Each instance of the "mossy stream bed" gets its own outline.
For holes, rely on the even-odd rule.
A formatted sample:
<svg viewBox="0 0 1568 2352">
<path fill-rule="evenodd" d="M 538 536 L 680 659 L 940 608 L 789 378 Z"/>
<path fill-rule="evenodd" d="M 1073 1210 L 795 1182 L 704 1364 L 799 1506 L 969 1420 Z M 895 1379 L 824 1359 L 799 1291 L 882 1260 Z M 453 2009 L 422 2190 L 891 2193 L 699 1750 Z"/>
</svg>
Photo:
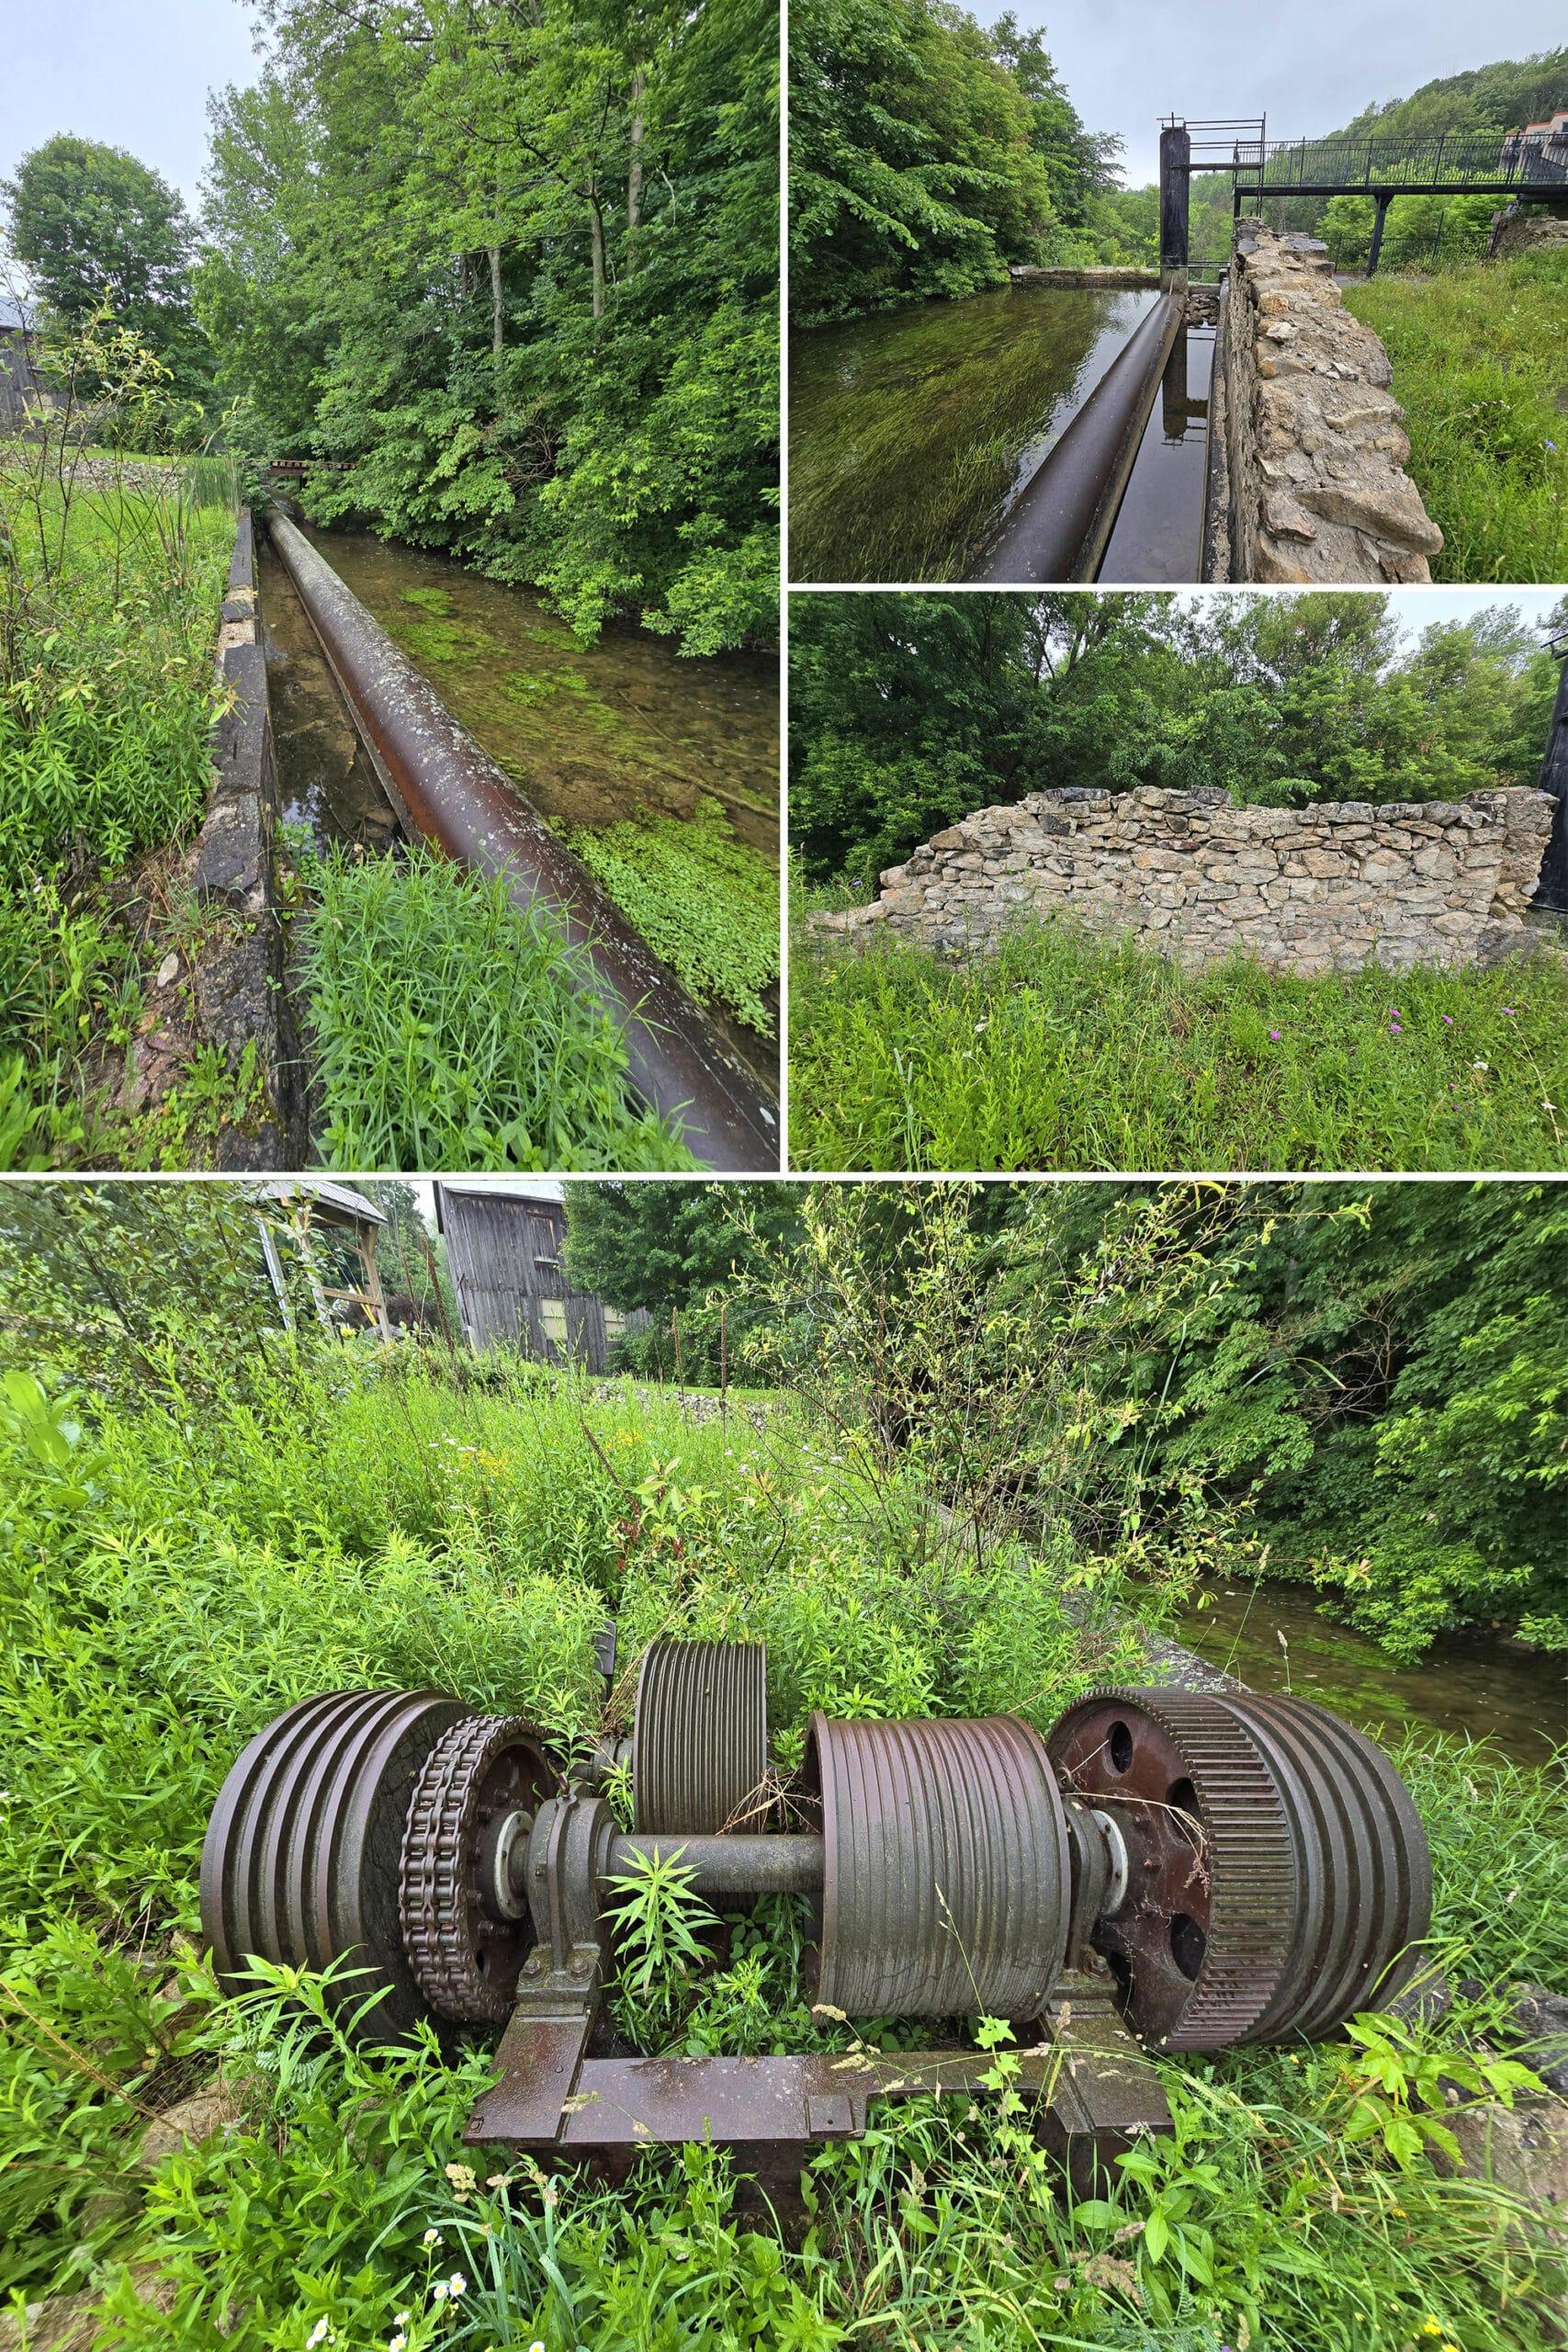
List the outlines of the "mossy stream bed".
<svg viewBox="0 0 1568 2352">
<path fill-rule="evenodd" d="M 440 693 L 447 707 L 576 851 L 651 945 L 704 1003 L 730 1046 L 773 1090 L 778 1086 L 777 1008 L 779 718 L 776 659 L 761 652 L 686 660 L 671 642 L 630 623 L 610 625 L 592 647 L 584 649 L 535 592 L 490 581 L 442 557 L 359 533 L 306 528 L 312 543 Z M 270 553 L 263 558 L 260 583 L 284 814 L 326 844 L 389 845 L 396 827 L 288 578 Z"/>
<path fill-rule="evenodd" d="M 1155 291 L 1016 285 L 795 334 L 790 358 L 790 579 L 802 582 L 962 582 L 1002 519 L 1159 296 Z M 1184 338 L 1177 398 L 1156 402 L 1100 575 L 1117 581 L 1193 581 L 1198 571 L 1208 368 L 1213 337 L 1197 332 Z"/>
<path fill-rule="evenodd" d="M 1406 1733 L 1436 1728 L 1454 1737 L 1492 1740 L 1502 1753 L 1519 1763 L 1540 1764 L 1568 1740 L 1568 1659 L 1512 1640 L 1505 1626 L 1472 1626 L 1440 1636 L 1417 1663 L 1403 1667 L 1368 1637 L 1320 1612 L 1308 1587 L 1275 1577 L 1257 1583 L 1210 1578 L 1177 1629 L 1188 1646 L 1258 1690 L 1292 1693 L 1330 1707 L 1372 1735 L 1394 1743 Z"/>
</svg>

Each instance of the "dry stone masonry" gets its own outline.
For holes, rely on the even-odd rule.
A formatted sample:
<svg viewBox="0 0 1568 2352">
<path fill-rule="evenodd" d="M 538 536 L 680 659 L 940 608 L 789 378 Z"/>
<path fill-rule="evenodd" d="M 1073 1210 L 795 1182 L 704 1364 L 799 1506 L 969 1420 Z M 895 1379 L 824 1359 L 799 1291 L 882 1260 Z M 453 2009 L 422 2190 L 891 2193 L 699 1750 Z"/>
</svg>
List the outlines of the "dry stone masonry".
<svg viewBox="0 0 1568 2352">
<path fill-rule="evenodd" d="M 1225 447 L 1230 486 L 1229 544 L 1224 577 L 1235 581 L 1295 583 L 1429 582 L 1429 560 L 1444 543 L 1404 468 L 1410 452 L 1400 409 L 1389 391 L 1392 368 L 1380 339 L 1346 310 L 1324 244 L 1305 236 L 1280 236 L 1257 221 L 1238 221 L 1222 328 Z"/>
<path fill-rule="evenodd" d="M 1522 921 L 1539 876 L 1554 804 L 1549 795 L 1525 786 L 1474 793 L 1460 803 L 1321 804 L 1307 810 L 1234 805 L 1223 789 L 1105 791 L 1069 788 L 1033 794 L 1015 806 L 989 808 L 942 831 L 883 876 L 880 899 L 864 908 L 810 919 L 821 930 L 863 935 L 886 933 L 960 954 L 986 949 L 1020 919 L 1068 916 L 1102 936 L 1132 935 L 1196 967 L 1242 949 L 1272 967 L 1308 976 L 1353 971 L 1371 962 L 1390 970 L 1492 962 L 1535 941 Z"/>
</svg>

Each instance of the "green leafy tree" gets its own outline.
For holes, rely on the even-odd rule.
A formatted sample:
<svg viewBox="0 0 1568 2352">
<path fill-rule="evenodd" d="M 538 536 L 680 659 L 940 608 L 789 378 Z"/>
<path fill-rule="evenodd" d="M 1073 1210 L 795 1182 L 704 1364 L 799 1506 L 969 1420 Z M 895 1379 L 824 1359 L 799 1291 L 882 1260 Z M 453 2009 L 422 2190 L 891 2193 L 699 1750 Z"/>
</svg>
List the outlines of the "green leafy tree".
<svg viewBox="0 0 1568 2352">
<path fill-rule="evenodd" d="M 117 326 L 130 330 L 169 369 L 175 396 L 203 398 L 210 386 L 211 355 L 192 314 L 191 271 L 194 232 L 180 196 L 158 174 L 123 150 L 62 134 L 23 155 L 13 179 L 2 184 L 8 207 L 11 247 L 47 304 L 72 329 L 106 311 Z"/>
<path fill-rule="evenodd" d="M 625 1311 L 644 1308 L 655 1318 L 651 1331 L 625 1344 L 626 1361 L 671 1377 L 675 1371 L 674 1318 L 681 1329 L 680 1369 L 687 1380 L 716 1382 L 720 1364 L 719 1298 L 725 1299 L 724 1352 L 731 1378 L 746 1340 L 763 1317 L 757 1300 L 739 1286 L 780 1249 L 788 1250 L 799 1234 L 803 1186 L 772 1183 L 627 1183 L 609 1181 L 567 1184 L 567 1266 L 573 1281 Z"/>
</svg>

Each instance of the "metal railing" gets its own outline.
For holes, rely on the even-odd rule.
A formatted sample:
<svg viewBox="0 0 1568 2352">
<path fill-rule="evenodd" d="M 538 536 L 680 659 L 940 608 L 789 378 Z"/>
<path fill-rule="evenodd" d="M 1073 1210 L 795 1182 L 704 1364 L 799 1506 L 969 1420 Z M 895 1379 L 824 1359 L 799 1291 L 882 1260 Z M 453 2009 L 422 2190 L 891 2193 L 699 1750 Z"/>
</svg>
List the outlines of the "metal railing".
<svg viewBox="0 0 1568 2352">
<path fill-rule="evenodd" d="M 1531 141 L 1519 133 L 1443 133 L 1433 136 L 1268 140 L 1259 125 L 1190 125 L 1193 171 L 1228 171 L 1249 185 L 1284 193 L 1296 187 L 1373 189 L 1392 182 L 1453 187 L 1466 182 L 1528 187 L 1568 187 L 1568 137 Z"/>
</svg>

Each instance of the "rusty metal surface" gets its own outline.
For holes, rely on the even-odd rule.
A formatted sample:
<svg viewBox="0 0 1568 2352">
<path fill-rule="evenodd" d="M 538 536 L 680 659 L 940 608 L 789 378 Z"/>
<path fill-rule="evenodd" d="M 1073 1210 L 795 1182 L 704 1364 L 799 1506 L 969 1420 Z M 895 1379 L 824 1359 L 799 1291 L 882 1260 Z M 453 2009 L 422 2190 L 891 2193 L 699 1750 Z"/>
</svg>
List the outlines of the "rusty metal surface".
<svg viewBox="0 0 1568 2352">
<path fill-rule="evenodd" d="M 592 2017 L 584 2008 L 547 2018 L 518 2011 L 504 2034 L 497 2053 L 501 2077 L 476 2103 L 463 2132 L 464 2145 L 549 2146 L 557 2141 L 565 2109 L 578 2082 Z"/>
<path fill-rule="evenodd" d="M 624 1022 L 632 1080 L 644 1098 L 682 1129 L 687 1146 L 702 1164 L 725 1170 L 777 1170 L 780 1141 L 777 1113 L 757 1080 L 728 1056 L 713 1023 L 505 774 L 457 722 L 436 693 L 299 529 L 274 509 L 267 515 L 271 539 L 292 581 L 372 757 L 413 831 L 487 876 L 501 875 L 515 905 L 548 910 L 572 942 L 587 949 L 607 1008 Z"/>
<path fill-rule="evenodd" d="M 557 1778 L 538 1735 L 521 1719 L 475 1715 L 457 1722 L 437 1743 L 423 1766 L 410 1804 L 400 1860 L 399 1910 L 403 1943 L 413 1973 L 433 2011 L 450 2021 L 502 2023 L 510 2014 L 520 1971 L 536 1938 L 525 1890 L 527 1839 L 537 1809 Z M 493 1850 L 501 1834 L 509 1830 L 517 1868 L 505 1875 L 514 1902 L 505 1902 L 499 1883 L 502 1858 Z"/>
<path fill-rule="evenodd" d="M 1183 297 L 1168 292 L 1153 306 L 1045 457 L 969 575 L 971 582 L 993 584 L 1046 584 L 1095 579 L 1102 562 L 1168 356 L 1182 320 Z"/>
<path fill-rule="evenodd" d="M 1158 2075 L 1124 2024 L 1108 1982 L 1068 1971 L 1057 1980 L 1040 2022 L 1055 2059 L 1039 2126 L 1043 2143 L 1066 2170 L 1077 2195 L 1104 2194 L 1106 2184 L 1118 2178 L 1113 2161 L 1147 2133 L 1169 2132 L 1171 2121 L 1168 2100 Z"/>
<path fill-rule="evenodd" d="M 768 1807 L 766 1652 L 764 1645 L 661 1639 L 651 1644 L 640 1662 L 632 1755 L 637 1831 L 716 1833 L 759 1826 Z"/>
<path fill-rule="evenodd" d="M 1068 1925 L 1068 1853 L 1064 1810 L 1043 1742 L 1026 1724 L 1009 1717 L 967 1721 L 834 1723 L 814 1716 L 807 1753 L 819 1787 L 826 1852 L 819 1998 L 852 2016 L 960 2016 L 984 2012 L 1015 2019 L 1036 2016 L 1064 1960 Z"/>
<path fill-rule="evenodd" d="M 355 1973 L 341 1979 L 333 1998 L 349 2015 L 374 1993 L 382 1996 L 367 2023 L 378 2035 L 404 2030 L 426 2014 L 426 2005 L 404 1952 L 398 1915 L 398 1860 L 412 1787 L 432 1747 L 466 1711 L 446 1694 L 424 1690 L 339 1693 L 299 1703 L 260 1732 L 231 1767 L 209 1820 L 201 1865 L 201 1921 L 220 1979 L 233 1984 L 254 1954 L 278 1963 L 321 1970 L 344 1960 Z"/>
<path fill-rule="evenodd" d="M 609 1849 L 608 1874 L 622 1877 L 641 1860 L 661 1855 L 692 1873 L 692 1891 L 704 1895 L 782 1892 L 816 1893 L 823 1887 L 824 1849 L 822 1838 L 808 1833 L 705 1836 L 688 1833 L 647 1831 L 617 1836 Z"/>
<path fill-rule="evenodd" d="M 546 2123 L 547 2106 L 569 2074 L 564 2036 L 548 2061 L 525 2076 L 508 2075 L 500 2086 L 481 2097 L 464 2133 L 466 2144 L 551 2147 L 584 2154 L 603 2148 L 669 2145 L 706 2138 L 744 2146 L 800 2146 L 863 2133 L 869 2102 L 941 2093 L 983 2096 L 994 2058 L 980 2051 L 757 2057 L 586 2059 L 573 2068 L 557 2116 Z M 1017 2087 L 1026 2096 L 1041 2096 L 1060 2067 L 1056 2052 L 1030 2049 L 1018 2054 Z"/>
<path fill-rule="evenodd" d="M 1098 1922 L 1093 1944 L 1111 1962 L 1130 2018 L 1143 2040 L 1172 2050 L 1200 2050 L 1323 2033 L 1403 1983 L 1414 1962 L 1391 1969 L 1404 1947 L 1429 1924 L 1430 1874 L 1425 1837 L 1403 1785 L 1375 1746 L 1321 1707 L 1260 1696 L 1116 1689 L 1091 1693 L 1055 1725 L 1048 1744 L 1064 1787 L 1111 1813 L 1127 1846 L 1130 1867 L 1126 1900 Z"/>
</svg>

